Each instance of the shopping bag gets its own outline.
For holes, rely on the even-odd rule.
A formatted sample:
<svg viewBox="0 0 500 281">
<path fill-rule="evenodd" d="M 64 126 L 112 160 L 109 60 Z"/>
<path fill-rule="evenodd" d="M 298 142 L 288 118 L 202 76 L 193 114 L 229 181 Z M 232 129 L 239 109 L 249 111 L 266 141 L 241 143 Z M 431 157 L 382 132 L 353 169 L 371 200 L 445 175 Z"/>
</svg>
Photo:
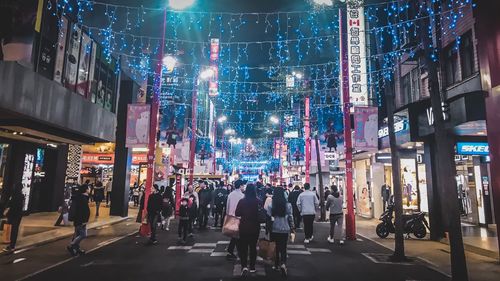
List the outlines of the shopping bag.
<svg viewBox="0 0 500 281">
<path fill-rule="evenodd" d="M 227 236 L 233 238 L 238 238 L 239 236 L 239 231 L 240 219 L 237 217 L 230 215 L 226 215 L 225 217 L 224 224 L 222 229 L 222 233 Z"/>
<path fill-rule="evenodd" d="M 265 260 L 274 260 L 275 256 L 276 248 L 276 243 L 270 241 L 266 239 L 259 239 L 258 244 L 258 256 L 259 256 Z"/>
<path fill-rule="evenodd" d="M 146 237 L 150 236 L 151 232 L 151 226 L 147 223 L 142 223 L 140 227 L 139 232 L 140 236 L 145 237 Z"/>
<path fill-rule="evenodd" d="M 10 243 L 11 232 L 12 226 L 11 224 L 5 223 L 3 227 L 2 243 L 6 244 Z"/>
</svg>

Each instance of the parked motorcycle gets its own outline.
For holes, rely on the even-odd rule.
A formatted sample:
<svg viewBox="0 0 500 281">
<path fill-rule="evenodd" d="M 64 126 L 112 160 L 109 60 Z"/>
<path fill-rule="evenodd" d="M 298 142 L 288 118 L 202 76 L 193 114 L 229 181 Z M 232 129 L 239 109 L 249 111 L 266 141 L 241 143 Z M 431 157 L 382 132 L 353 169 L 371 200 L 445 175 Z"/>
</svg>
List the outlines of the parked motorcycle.
<svg viewBox="0 0 500 281">
<path fill-rule="evenodd" d="M 431 230 L 423 212 L 419 212 L 413 214 L 407 215 L 403 215 L 402 219 L 403 221 L 403 228 L 407 238 L 409 238 L 411 234 L 420 239 L 424 238 L 427 233 L 427 229 Z M 386 238 L 391 233 L 395 233 L 395 225 L 393 221 L 394 205 L 392 204 L 388 206 L 386 211 L 381 215 L 380 219 L 382 222 L 377 225 L 376 230 L 377 235 L 381 238 Z"/>
</svg>

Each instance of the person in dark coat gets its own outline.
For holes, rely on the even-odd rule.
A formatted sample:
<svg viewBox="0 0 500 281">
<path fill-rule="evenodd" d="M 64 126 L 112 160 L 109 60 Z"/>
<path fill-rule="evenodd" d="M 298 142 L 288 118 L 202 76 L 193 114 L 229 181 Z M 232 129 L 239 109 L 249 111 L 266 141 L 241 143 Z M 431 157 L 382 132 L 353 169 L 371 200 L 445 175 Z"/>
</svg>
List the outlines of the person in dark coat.
<svg viewBox="0 0 500 281">
<path fill-rule="evenodd" d="M 70 212 L 69 219 L 74 222 L 74 229 L 75 227 L 73 238 L 70 244 L 67 248 L 71 255 L 81 255 L 86 254 L 84 250 L 80 249 L 80 245 L 81 241 L 87 237 L 87 224 L 89 220 L 90 214 L 90 209 L 88 203 L 89 202 L 90 186 L 86 185 L 82 185 L 80 189 L 80 194 L 75 194 L 72 198 L 72 203 L 70 208 Z"/>
<path fill-rule="evenodd" d="M 10 243 L 3 251 L 6 252 L 14 252 L 16 244 L 23 213 L 23 207 L 25 198 L 22 192 L 23 185 L 19 183 L 14 186 L 13 192 L 8 202 L 4 211 L 6 215 L 8 222 L 11 226 Z"/>
<path fill-rule="evenodd" d="M 207 227 L 208 221 L 209 206 L 212 201 L 212 191 L 209 190 L 205 181 L 200 181 L 200 190 L 198 194 L 199 196 L 199 215 L 198 217 L 199 229 L 204 229 Z"/>
<path fill-rule="evenodd" d="M 235 211 L 235 216 L 240 217 L 241 218 L 239 228 L 238 253 L 240 258 L 242 271 L 242 276 L 247 275 L 249 271 L 252 273 L 256 271 L 255 266 L 257 254 L 256 246 L 260 231 L 260 227 L 258 211 L 258 201 L 256 195 L 256 188 L 254 184 L 250 184 L 246 186 L 245 197 L 239 201 Z M 249 262 L 250 270 L 248 267 L 248 254 L 250 258 Z"/>
<path fill-rule="evenodd" d="M 218 227 L 219 216 L 220 218 L 220 226 L 222 227 L 224 221 L 225 215 L 225 211 L 228 194 L 228 192 L 226 188 L 225 188 L 221 185 L 219 185 L 213 192 L 214 215 L 214 227 Z"/>
<path fill-rule="evenodd" d="M 173 210 L 175 205 L 174 196 L 173 197 L 174 192 L 173 188 L 169 186 L 167 186 L 164 191 L 162 195 L 162 209 L 161 213 L 162 217 L 162 229 L 169 231 L 171 216 L 172 218 Z"/>
<path fill-rule="evenodd" d="M 158 242 L 156 238 L 156 230 L 159 218 L 160 218 L 160 213 L 162 209 L 162 205 L 163 199 L 161 194 L 160 194 L 158 185 L 155 184 L 154 187 L 153 193 L 149 195 L 147 207 L 147 212 L 148 222 L 151 228 L 150 244 L 157 244 Z"/>
<path fill-rule="evenodd" d="M 95 216 L 98 217 L 99 217 L 99 210 L 101 202 L 103 201 L 105 197 L 104 192 L 104 187 L 102 182 L 101 181 L 97 181 L 94 188 L 93 193 L 93 198 L 96 204 L 96 212 Z"/>
<path fill-rule="evenodd" d="M 293 216 L 294 220 L 294 224 L 296 228 L 300 228 L 301 218 L 300 212 L 297 206 L 297 201 L 298 197 L 301 193 L 302 192 L 299 186 L 297 184 L 294 188 L 294 189 L 290 194 L 288 198 L 288 202 L 292 205 Z"/>
</svg>

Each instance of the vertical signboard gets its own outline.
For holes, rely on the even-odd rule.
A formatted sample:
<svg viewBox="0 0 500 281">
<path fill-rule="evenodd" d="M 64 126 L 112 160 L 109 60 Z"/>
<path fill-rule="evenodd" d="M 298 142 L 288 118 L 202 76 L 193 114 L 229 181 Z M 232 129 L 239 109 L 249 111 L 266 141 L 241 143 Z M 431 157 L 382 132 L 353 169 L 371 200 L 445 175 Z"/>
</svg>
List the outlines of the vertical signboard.
<svg viewBox="0 0 500 281">
<path fill-rule="evenodd" d="M 126 147 L 147 147 L 149 142 L 149 136 L 150 114 L 150 104 L 129 104 L 128 107 L 127 121 L 126 136 Z"/>
<path fill-rule="evenodd" d="M 64 83 L 65 86 L 72 91 L 75 91 L 75 89 L 77 82 L 78 66 L 80 49 L 81 37 L 81 30 L 78 26 L 74 26 L 70 33 L 70 41 L 67 54 Z"/>
<path fill-rule="evenodd" d="M 378 150 L 378 111 L 376 107 L 355 107 L 354 111 L 355 143 L 355 148 L 359 150 Z"/>
<path fill-rule="evenodd" d="M 77 78 L 77 82 L 76 89 L 77 93 L 81 95 L 86 97 L 88 89 L 89 81 L 89 73 L 90 57 L 92 53 L 92 40 L 87 34 L 83 33 L 81 42 L 82 42 L 80 50 L 80 57 Z"/>
<path fill-rule="evenodd" d="M 213 79 L 209 82 L 209 96 L 213 97 L 218 95 L 219 94 L 218 87 L 218 66 L 219 54 L 220 50 L 219 39 L 215 38 L 212 38 L 210 44 L 210 67 L 213 69 L 214 73 Z"/>
<path fill-rule="evenodd" d="M 68 29 L 68 19 L 64 16 L 62 16 L 59 25 L 60 28 L 58 33 L 59 33 L 56 53 L 54 75 L 54 80 L 59 83 L 62 83 L 63 73 L 64 61 L 64 57 L 66 50 L 66 45 Z"/>
<path fill-rule="evenodd" d="M 347 36 L 348 58 L 350 101 L 354 106 L 364 106 L 368 105 L 367 70 L 366 53 L 365 24 L 363 2 L 362 0 L 352 0 L 348 2 L 347 15 Z"/>
<path fill-rule="evenodd" d="M 27 211 L 29 206 L 31 189 L 32 185 L 33 177 L 34 164 L 35 160 L 35 155 L 31 154 L 25 154 L 24 164 L 22 177 L 21 181 L 22 187 L 22 192 L 24 196 L 24 198 L 23 211 Z"/>
</svg>

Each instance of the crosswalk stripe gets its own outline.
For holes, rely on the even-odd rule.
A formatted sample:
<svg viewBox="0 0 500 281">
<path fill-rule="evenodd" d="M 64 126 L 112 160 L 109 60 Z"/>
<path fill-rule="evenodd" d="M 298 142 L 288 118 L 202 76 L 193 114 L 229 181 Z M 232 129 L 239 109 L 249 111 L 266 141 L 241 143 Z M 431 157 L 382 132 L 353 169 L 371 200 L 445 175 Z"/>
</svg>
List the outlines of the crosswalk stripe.
<svg viewBox="0 0 500 281">
<path fill-rule="evenodd" d="M 290 249 L 305 249 L 305 245 L 302 245 L 298 244 L 296 245 L 288 245 L 287 248 Z"/>
<path fill-rule="evenodd" d="M 217 243 L 196 243 L 192 246 L 195 247 L 216 247 Z"/>
<path fill-rule="evenodd" d="M 189 253 L 212 253 L 213 251 L 213 249 L 192 249 L 187 252 Z"/>
<path fill-rule="evenodd" d="M 311 255 L 311 252 L 307 251 L 295 250 L 289 250 L 286 252 L 290 254 L 305 255 Z"/>
<path fill-rule="evenodd" d="M 172 246 L 168 247 L 168 250 L 189 250 L 193 247 L 191 246 Z"/>
<path fill-rule="evenodd" d="M 329 249 L 317 248 L 308 248 L 308 250 L 312 253 L 316 252 L 319 253 L 329 253 L 333 252 Z"/>
<path fill-rule="evenodd" d="M 215 244 L 220 244 L 223 245 L 228 244 L 231 242 L 229 241 L 219 241 Z"/>
<path fill-rule="evenodd" d="M 212 252 L 210 256 L 213 257 L 225 257 L 227 254 L 228 253 L 222 252 Z"/>
</svg>

